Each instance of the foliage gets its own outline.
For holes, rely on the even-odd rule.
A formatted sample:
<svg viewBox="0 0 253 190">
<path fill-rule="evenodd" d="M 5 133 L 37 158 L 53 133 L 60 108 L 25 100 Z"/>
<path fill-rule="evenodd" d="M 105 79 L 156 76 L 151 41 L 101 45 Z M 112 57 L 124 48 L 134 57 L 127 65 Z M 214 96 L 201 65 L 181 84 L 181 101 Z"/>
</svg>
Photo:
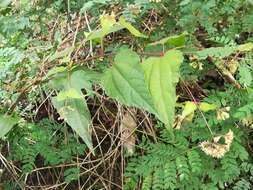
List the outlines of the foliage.
<svg viewBox="0 0 253 190">
<path fill-rule="evenodd" d="M 4 137 L 11 129 L 18 121 L 18 119 L 16 118 L 11 118 L 7 116 L 1 116 L 0 119 L 1 127 L 0 125 L 1 131 L 1 133 L 0 138 Z"/>
<path fill-rule="evenodd" d="M 90 115 L 86 104 L 83 100 L 82 89 L 87 86 L 88 89 L 91 89 L 91 85 L 89 81 L 89 73 L 87 73 L 83 70 L 80 69 L 69 73 L 69 72 L 65 71 L 58 73 L 58 76 L 55 76 L 51 83 L 53 87 L 60 90 L 57 96 L 52 98 L 52 102 L 54 106 L 57 110 L 60 115 L 60 117 L 64 119 L 76 132 L 84 141 L 92 151 L 92 145 L 90 133 Z"/>
<path fill-rule="evenodd" d="M 253 35 L 253 4 L 251 0 L 126 0 L 81 0 L 69 1 L 21 0 L 13 1 L 5 0 L 0 2 L 0 125 L 1 151 L 0 158 L 4 171 L 2 176 L 6 189 L 45 189 L 49 188 L 70 189 L 119 189 L 124 183 L 124 189 L 244 189 L 253 189 L 252 141 L 253 113 L 252 67 Z M 120 127 L 124 121 L 124 115 L 130 115 L 133 129 Z M 132 155 L 125 154 L 123 146 L 131 139 Z"/>
<path fill-rule="evenodd" d="M 61 126 L 60 124 L 54 123 L 47 119 L 43 120 L 38 124 L 27 123 L 26 125 L 22 126 L 22 130 L 15 129 L 15 133 L 10 136 L 11 144 L 12 150 L 11 148 L 10 159 L 17 161 L 21 161 L 22 167 L 22 173 L 31 173 L 35 168 L 36 170 L 36 165 L 40 164 L 36 158 L 40 157 L 44 158 L 43 165 L 47 166 L 51 166 L 59 164 L 67 163 L 71 162 L 75 155 L 80 155 L 84 154 L 85 144 L 79 143 L 76 138 L 72 135 L 67 133 L 66 128 Z M 68 180 L 72 178 L 68 174 L 73 175 L 70 169 L 67 169 L 64 175 Z M 69 135 L 65 139 L 63 138 L 65 135 Z M 54 132 L 57 131 L 57 133 Z"/>
<path fill-rule="evenodd" d="M 161 58 L 149 58 L 145 60 L 142 64 L 144 70 L 145 76 L 155 107 L 158 111 L 162 122 L 168 127 L 172 127 L 173 122 L 174 118 L 174 113 L 176 98 L 175 88 L 177 83 L 179 79 L 179 69 L 180 65 L 183 60 L 182 54 L 178 51 L 169 51 Z M 165 105 L 170 105 L 169 107 Z"/>
<path fill-rule="evenodd" d="M 144 142 L 140 148 L 145 152 L 145 156 L 137 156 L 131 159 L 130 163 L 129 163 L 125 174 L 126 178 L 131 176 L 132 180 L 137 180 L 140 176 L 144 176 L 142 187 L 145 190 L 147 184 L 155 189 L 225 189 L 230 187 L 238 181 L 244 177 L 250 176 L 249 169 L 247 170 L 240 168 L 240 165 L 251 165 L 251 161 L 248 156 L 248 154 L 244 147 L 237 142 L 234 142 L 229 153 L 228 153 L 221 159 L 213 159 L 201 152 L 194 142 L 200 141 L 202 137 L 194 139 L 192 143 L 188 143 L 187 141 L 188 134 L 196 133 L 197 130 L 200 130 L 199 127 L 191 128 L 189 129 L 185 128 L 181 131 L 176 133 L 176 136 L 179 140 L 172 143 L 166 139 L 167 135 L 165 130 L 161 135 L 162 137 L 161 142 L 157 144 L 147 141 Z M 134 189 L 136 186 L 126 187 L 126 189 Z M 159 180 L 156 175 L 161 173 Z M 131 185 L 135 183 L 127 183 Z M 164 142 L 168 142 L 165 145 Z"/>
<path fill-rule="evenodd" d="M 156 113 L 152 100 L 151 95 L 148 90 L 148 86 L 145 82 L 144 75 L 144 71 L 143 71 L 139 62 L 139 58 L 137 54 L 129 49 L 124 49 L 119 52 L 115 58 L 115 63 L 105 74 L 103 79 L 102 79 L 105 90 L 108 95 L 116 99 L 125 104 L 130 106 L 134 106 L 145 109 L 152 113 Z M 128 58 L 126 61 L 126 56 Z"/>
</svg>

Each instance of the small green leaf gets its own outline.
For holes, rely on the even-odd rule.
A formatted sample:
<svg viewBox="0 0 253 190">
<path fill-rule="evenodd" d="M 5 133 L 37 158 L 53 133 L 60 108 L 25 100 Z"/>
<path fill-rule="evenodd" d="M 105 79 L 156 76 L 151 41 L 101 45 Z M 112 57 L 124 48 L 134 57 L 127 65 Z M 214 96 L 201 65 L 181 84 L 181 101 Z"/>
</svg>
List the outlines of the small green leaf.
<svg viewBox="0 0 253 190">
<path fill-rule="evenodd" d="M 48 71 L 47 76 L 45 77 L 50 77 L 58 73 L 60 73 L 66 71 L 66 67 L 60 66 L 58 67 L 54 67 Z"/>
<path fill-rule="evenodd" d="M 154 42 L 148 45 L 159 45 L 157 44 L 165 45 L 163 44 L 173 45 L 177 47 L 182 46 L 185 44 L 186 38 L 186 36 L 189 34 L 186 32 L 181 33 L 183 34 L 177 35 L 176 35 L 164 38 L 158 41 Z"/>
<path fill-rule="evenodd" d="M 90 9 L 94 6 L 94 2 L 92 1 L 87 1 L 89 2 L 84 3 L 83 7 L 80 9 L 80 13 L 84 13 L 86 11 Z"/>
<path fill-rule="evenodd" d="M 85 32 L 86 38 L 86 40 L 90 40 L 101 39 L 105 37 L 107 35 L 111 33 L 116 32 L 124 28 L 120 25 L 120 24 L 116 22 L 115 17 L 116 16 L 112 14 L 110 15 L 106 14 L 101 16 L 100 15 L 100 20 L 101 28 L 97 30 L 91 32 L 87 34 Z"/>
<path fill-rule="evenodd" d="M 119 23 L 122 24 L 120 25 L 127 29 L 130 33 L 137 37 L 147 38 L 147 36 L 143 34 L 135 28 L 132 24 L 128 22 L 122 17 L 119 18 Z"/>
<path fill-rule="evenodd" d="M 180 65 L 183 60 L 183 56 L 181 52 L 175 50 L 171 50 L 166 53 L 163 57 L 156 58 L 152 57 L 145 60 L 142 64 L 145 74 L 145 78 L 149 88 L 155 107 L 159 114 L 159 119 L 168 127 L 172 127 L 174 118 L 174 113 L 176 101 L 176 85 L 179 79 L 179 69 Z"/>
<path fill-rule="evenodd" d="M 133 106 L 144 109 L 152 113 L 156 114 L 152 100 L 146 84 L 144 78 L 144 74 L 142 69 L 140 65 L 140 60 L 138 55 L 134 52 L 128 49 L 121 49 L 117 55 L 116 54 L 115 60 L 113 66 L 109 69 L 107 71 L 103 77 L 101 81 L 104 88 L 108 96 L 116 99 L 120 102 L 124 104 L 129 106 Z"/>
<path fill-rule="evenodd" d="M 98 29 L 98 30 L 93 31 L 89 33 L 86 33 L 85 36 L 87 36 L 86 39 L 87 41 L 90 40 L 100 39 L 104 37 L 105 34 L 104 33 L 102 29 Z"/>
<path fill-rule="evenodd" d="M 196 104 L 194 102 L 188 101 L 184 103 L 186 104 L 185 105 L 184 108 L 182 112 L 182 117 L 184 118 L 194 113 L 194 112 L 197 108 Z"/>
<path fill-rule="evenodd" d="M 251 72 L 252 72 L 250 67 L 246 65 L 240 65 L 239 70 L 239 77 L 240 75 L 239 81 L 242 85 L 246 86 L 250 86 L 252 82 L 252 76 Z"/>
<path fill-rule="evenodd" d="M 107 35 L 111 33 L 116 32 L 124 28 L 125 27 L 123 27 L 119 24 L 118 23 L 114 24 L 113 26 L 111 26 L 109 30 L 105 32 L 103 29 L 99 29 L 91 32 L 87 34 L 84 35 L 88 36 L 86 38 L 87 41 L 90 40 L 100 39 L 105 37 Z"/>
<path fill-rule="evenodd" d="M 99 82 L 101 78 L 101 74 L 97 72 L 84 67 L 78 67 L 72 70 L 71 78 L 70 78 L 72 86 L 77 89 L 85 89 L 91 91 L 92 91 L 92 83 Z M 81 81 L 83 82 L 80 82 Z"/>
<path fill-rule="evenodd" d="M 3 138 L 12 128 L 19 120 L 18 118 L 8 116 L 0 115 L 0 138 Z"/>
<path fill-rule="evenodd" d="M 147 36 L 146 36 L 140 32 L 133 26 L 122 17 L 120 17 L 119 22 L 116 22 L 114 17 L 112 16 L 114 15 L 105 15 L 100 18 L 101 24 L 101 28 L 97 30 L 95 30 L 87 34 L 85 32 L 86 40 L 92 40 L 104 38 L 107 35 L 111 33 L 116 32 L 120 30 L 125 28 L 131 33 L 135 36 L 138 37 L 147 38 Z"/>
<path fill-rule="evenodd" d="M 103 35 L 106 35 L 114 24 L 116 23 L 115 16 L 114 14 L 108 15 L 110 14 L 102 14 L 104 15 L 100 16 L 100 21 L 103 33 L 105 34 Z"/>
</svg>

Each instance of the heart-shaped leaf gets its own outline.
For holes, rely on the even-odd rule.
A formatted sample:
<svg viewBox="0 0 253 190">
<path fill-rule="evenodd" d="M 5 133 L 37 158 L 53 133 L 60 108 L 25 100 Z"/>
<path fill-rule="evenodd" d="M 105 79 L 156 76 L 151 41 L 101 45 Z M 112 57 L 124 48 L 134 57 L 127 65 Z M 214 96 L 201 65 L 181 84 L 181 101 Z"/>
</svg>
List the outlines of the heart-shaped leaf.
<svg viewBox="0 0 253 190">
<path fill-rule="evenodd" d="M 174 118 L 174 113 L 176 101 L 176 85 L 179 79 L 179 69 L 180 65 L 183 60 L 183 56 L 181 52 L 176 50 L 171 50 L 166 53 L 163 57 L 158 57 L 156 58 L 152 57 L 145 60 L 142 64 L 145 74 L 145 78 L 147 82 L 152 98 L 155 107 L 158 112 L 160 120 L 168 127 L 172 127 L 173 122 Z"/>
<path fill-rule="evenodd" d="M 134 52 L 128 49 L 121 49 L 117 55 L 116 54 L 115 60 L 113 66 L 109 69 L 107 71 L 102 79 L 102 83 L 108 96 L 116 99 L 120 102 L 126 105 L 130 106 L 134 106 L 139 108 L 143 108 L 148 111 L 157 115 L 152 101 L 152 97 L 151 97 L 144 79 L 144 74 L 140 64 L 140 59 L 138 55 Z"/>
</svg>

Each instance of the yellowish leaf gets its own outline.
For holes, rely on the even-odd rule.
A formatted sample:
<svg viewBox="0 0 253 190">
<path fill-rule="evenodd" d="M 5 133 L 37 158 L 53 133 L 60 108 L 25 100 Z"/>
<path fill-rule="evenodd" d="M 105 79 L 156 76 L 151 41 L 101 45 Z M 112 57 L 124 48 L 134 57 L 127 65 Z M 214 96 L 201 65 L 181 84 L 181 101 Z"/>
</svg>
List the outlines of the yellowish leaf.
<svg viewBox="0 0 253 190">
<path fill-rule="evenodd" d="M 130 33 L 137 37 L 147 38 L 147 36 L 143 34 L 135 28 L 132 24 L 128 22 L 122 17 L 120 17 L 119 20 L 120 25 L 127 29 Z"/>
<path fill-rule="evenodd" d="M 212 110 L 216 110 L 217 106 L 214 104 L 210 104 L 205 102 L 201 102 L 203 103 L 200 103 L 199 107 L 201 111 L 207 112 Z"/>
<path fill-rule="evenodd" d="M 113 12 L 111 15 L 107 14 L 102 14 L 104 15 L 100 16 L 100 21 L 103 33 L 106 34 L 116 22 L 115 18 L 115 14 Z"/>
<path fill-rule="evenodd" d="M 253 48 L 253 43 L 249 42 L 250 43 L 243 44 L 238 46 L 238 51 L 243 52 L 247 51 L 251 51 Z"/>
</svg>

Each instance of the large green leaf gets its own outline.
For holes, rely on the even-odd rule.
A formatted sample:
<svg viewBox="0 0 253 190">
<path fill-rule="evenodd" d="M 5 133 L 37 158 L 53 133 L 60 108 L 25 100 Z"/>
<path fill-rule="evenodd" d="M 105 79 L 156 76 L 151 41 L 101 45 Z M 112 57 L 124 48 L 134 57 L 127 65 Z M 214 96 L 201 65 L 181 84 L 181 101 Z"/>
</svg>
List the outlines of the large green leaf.
<svg viewBox="0 0 253 190">
<path fill-rule="evenodd" d="M 152 57 L 145 60 L 142 64 L 145 74 L 145 78 L 149 88 L 156 110 L 158 111 L 160 120 L 168 127 L 172 126 L 174 118 L 174 113 L 176 101 L 176 84 L 179 79 L 179 69 L 180 65 L 183 60 L 183 56 L 181 52 L 176 50 L 171 50 L 166 53 L 163 57 L 158 57 L 156 58 Z"/>
<path fill-rule="evenodd" d="M 58 90 L 65 90 L 68 88 L 72 87 L 78 90 L 84 89 L 88 90 L 92 90 L 92 83 L 100 81 L 101 75 L 102 74 L 92 70 L 91 70 L 86 67 L 80 66 L 78 66 L 69 71 L 64 67 L 56 67 L 51 69 L 48 73 L 47 77 L 54 77 L 52 78 L 54 79 L 49 82 L 52 87 Z"/>
<path fill-rule="evenodd" d="M 0 115 L 0 138 L 3 138 L 12 128 L 18 121 L 20 119 L 8 116 Z"/>
<path fill-rule="evenodd" d="M 58 101 L 58 96 L 52 98 L 52 101 L 53 105 L 57 110 L 60 115 L 60 117 L 66 121 L 71 127 L 83 140 L 91 151 L 93 152 L 93 148 L 92 144 L 91 135 L 90 124 L 91 126 L 90 118 L 90 114 L 86 104 L 84 100 L 83 99 L 71 98 L 67 98 L 66 97 L 64 101 Z"/>
<path fill-rule="evenodd" d="M 96 72 L 83 68 L 79 67 L 70 71 L 64 70 L 66 71 L 59 72 L 54 75 L 54 79 L 50 82 L 51 86 L 59 91 L 58 95 L 52 98 L 53 105 L 57 110 L 61 118 L 65 120 L 71 127 L 84 141 L 90 150 L 93 152 L 93 148 L 92 144 L 90 127 L 91 123 L 91 116 L 81 90 L 84 89 L 91 91 L 92 89 L 92 80 L 95 80 L 96 76 Z"/>
<path fill-rule="evenodd" d="M 117 55 L 116 55 L 114 63 L 112 67 L 107 71 L 102 79 L 102 83 L 108 96 L 116 99 L 120 102 L 126 105 L 131 106 L 135 106 L 139 108 L 142 108 L 148 111 L 157 115 L 153 105 L 151 97 L 144 79 L 144 74 L 140 64 L 140 60 L 138 55 L 134 52 L 128 49 L 121 49 Z"/>
</svg>

